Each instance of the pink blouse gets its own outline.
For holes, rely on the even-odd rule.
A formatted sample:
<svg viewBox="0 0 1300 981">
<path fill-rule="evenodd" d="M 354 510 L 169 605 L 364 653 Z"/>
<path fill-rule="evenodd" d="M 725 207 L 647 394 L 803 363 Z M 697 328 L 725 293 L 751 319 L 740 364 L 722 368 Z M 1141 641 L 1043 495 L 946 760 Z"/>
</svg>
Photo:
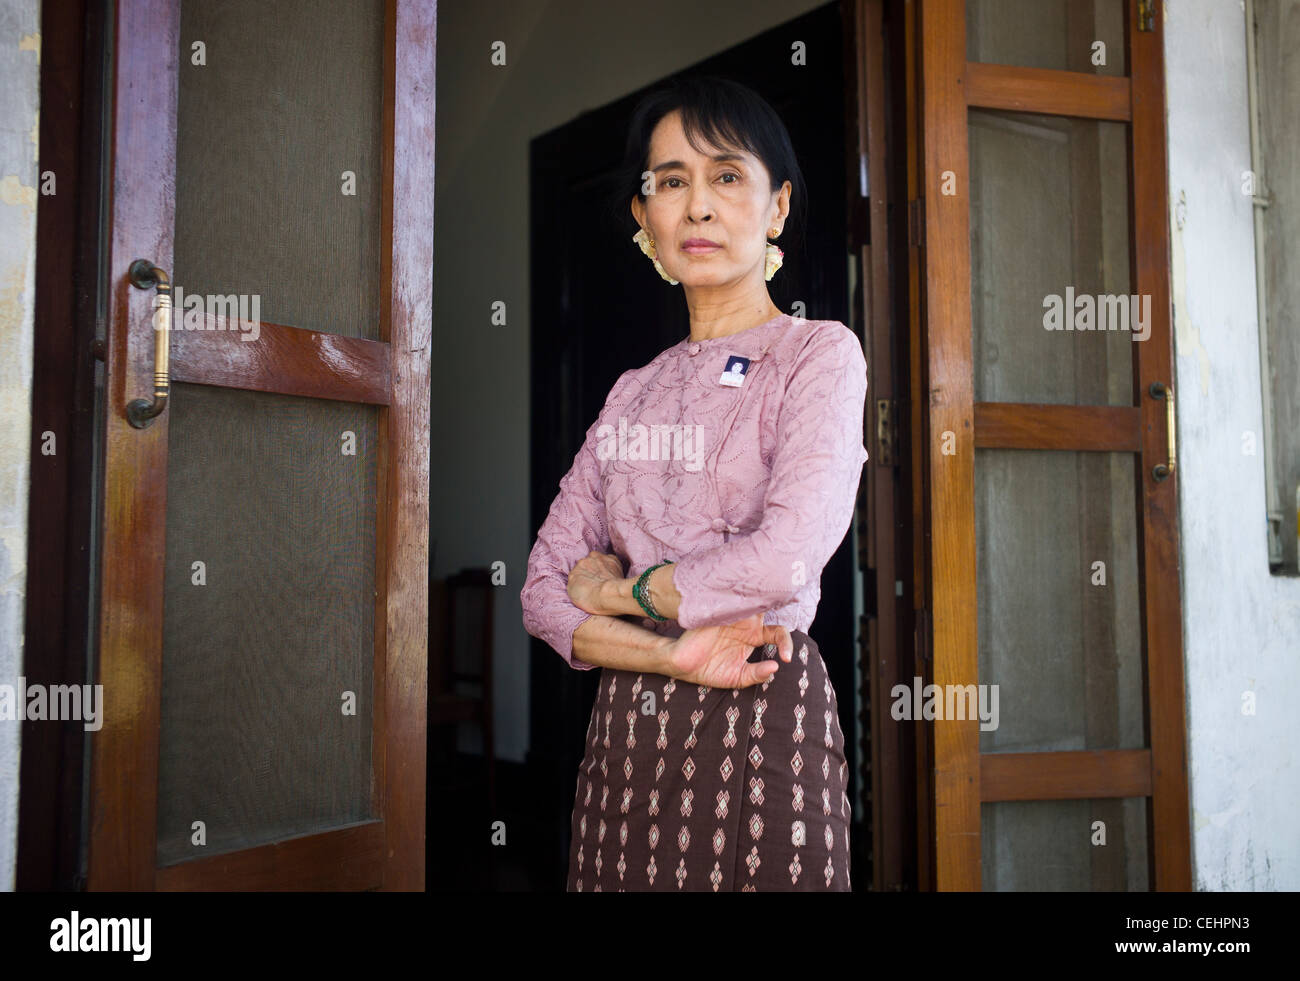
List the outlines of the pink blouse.
<svg viewBox="0 0 1300 981">
<path fill-rule="evenodd" d="M 783 314 L 765 323 L 727 336 L 692 342 L 687 337 L 645 365 L 620 375 L 564 478 L 530 553 L 521 599 L 525 630 L 548 643 L 575 670 L 595 667 L 573 657 L 572 634 L 591 615 L 574 605 L 567 595 L 568 572 L 591 550 L 616 554 L 632 578 L 659 561 L 674 560 L 673 582 L 681 597 L 676 621 L 641 620 L 660 633 L 678 637 L 684 629 L 735 622 L 761 611 L 765 622 L 807 632 L 820 599 L 820 573 L 851 525 L 862 466 L 869 456 L 863 444 L 866 363 L 858 337 L 839 321 L 814 321 Z"/>
</svg>

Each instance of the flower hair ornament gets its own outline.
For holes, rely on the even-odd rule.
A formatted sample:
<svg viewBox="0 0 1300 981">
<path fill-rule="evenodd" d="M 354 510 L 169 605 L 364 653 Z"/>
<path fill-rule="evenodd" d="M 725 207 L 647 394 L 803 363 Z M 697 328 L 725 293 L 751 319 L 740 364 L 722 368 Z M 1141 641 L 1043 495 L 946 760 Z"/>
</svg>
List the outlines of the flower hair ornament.
<svg viewBox="0 0 1300 981">
<path fill-rule="evenodd" d="M 654 266 L 659 275 L 671 285 L 678 285 L 678 281 L 669 276 L 662 266 L 658 259 L 654 242 L 643 227 L 633 237 L 633 241 L 637 243 L 643 253 L 652 260 Z M 774 244 L 769 243 L 766 247 L 765 254 L 765 280 L 770 281 L 783 262 L 783 251 Z M 779 234 L 779 230 L 773 230 L 771 234 L 773 238 Z"/>
<path fill-rule="evenodd" d="M 678 285 L 678 281 L 670 277 L 664 269 L 657 258 L 657 254 L 653 240 L 648 235 L 643 227 L 633 237 L 633 241 L 637 243 L 645 255 L 651 259 L 658 274 L 671 285 Z"/>
<path fill-rule="evenodd" d="M 765 252 L 765 280 L 770 281 L 783 262 L 783 251 L 774 244 L 768 242 Z M 780 229 L 772 229 L 768 235 L 775 239 L 779 234 Z"/>
</svg>

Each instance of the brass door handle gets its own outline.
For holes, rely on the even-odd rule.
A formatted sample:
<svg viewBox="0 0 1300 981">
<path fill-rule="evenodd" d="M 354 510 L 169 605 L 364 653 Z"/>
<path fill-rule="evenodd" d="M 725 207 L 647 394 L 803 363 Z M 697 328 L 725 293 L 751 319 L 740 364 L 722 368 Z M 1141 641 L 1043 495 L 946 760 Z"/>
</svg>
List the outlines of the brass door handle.
<svg viewBox="0 0 1300 981">
<path fill-rule="evenodd" d="M 144 259 L 136 259 L 129 268 L 129 281 L 133 287 L 144 290 L 152 289 L 156 291 L 154 320 L 155 340 L 154 379 L 154 397 L 152 401 L 142 398 L 133 399 L 126 407 L 127 419 L 134 428 L 144 429 L 166 408 L 169 392 L 169 342 L 172 302 L 172 289 L 168 275 L 163 269 Z"/>
<path fill-rule="evenodd" d="M 1150 385 L 1149 392 L 1152 397 L 1158 399 L 1163 398 L 1166 402 L 1167 454 L 1167 463 L 1156 464 L 1152 471 L 1155 481 L 1161 481 L 1172 475 L 1176 467 L 1175 414 L 1174 394 L 1172 386 L 1159 382 L 1154 382 Z"/>
</svg>

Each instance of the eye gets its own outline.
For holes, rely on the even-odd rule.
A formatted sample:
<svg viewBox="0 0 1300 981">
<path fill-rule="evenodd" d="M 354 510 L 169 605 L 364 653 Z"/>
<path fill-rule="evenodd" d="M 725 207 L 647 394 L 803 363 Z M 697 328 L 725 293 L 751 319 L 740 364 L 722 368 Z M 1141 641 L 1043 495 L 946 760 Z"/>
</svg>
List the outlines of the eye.
<svg viewBox="0 0 1300 981">
<path fill-rule="evenodd" d="M 736 183 L 740 181 L 740 176 L 732 172 L 728 172 L 721 175 L 720 180 L 730 177 L 735 179 L 729 183 Z"/>
<path fill-rule="evenodd" d="M 680 178 L 673 176 L 665 179 L 661 182 L 660 186 L 665 188 L 670 187 L 674 188 L 677 186 L 670 183 L 671 182 L 676 181 L 680 183 Z"/>
</svg>

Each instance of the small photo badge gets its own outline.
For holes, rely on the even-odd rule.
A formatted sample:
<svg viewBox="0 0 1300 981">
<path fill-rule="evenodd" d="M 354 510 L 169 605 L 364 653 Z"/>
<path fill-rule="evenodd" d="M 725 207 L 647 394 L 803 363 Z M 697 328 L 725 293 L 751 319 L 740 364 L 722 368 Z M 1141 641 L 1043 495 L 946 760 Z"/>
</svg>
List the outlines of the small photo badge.
<svg viewBox="0 0 1300 981">
<path fill-rule="evenodd" d="M 720 384 L 732 387 L 741 387 L 750 363 L 748 358 L 733 355 L 729 357 L 725 369 L 719 379 Z"/>
</svg>

